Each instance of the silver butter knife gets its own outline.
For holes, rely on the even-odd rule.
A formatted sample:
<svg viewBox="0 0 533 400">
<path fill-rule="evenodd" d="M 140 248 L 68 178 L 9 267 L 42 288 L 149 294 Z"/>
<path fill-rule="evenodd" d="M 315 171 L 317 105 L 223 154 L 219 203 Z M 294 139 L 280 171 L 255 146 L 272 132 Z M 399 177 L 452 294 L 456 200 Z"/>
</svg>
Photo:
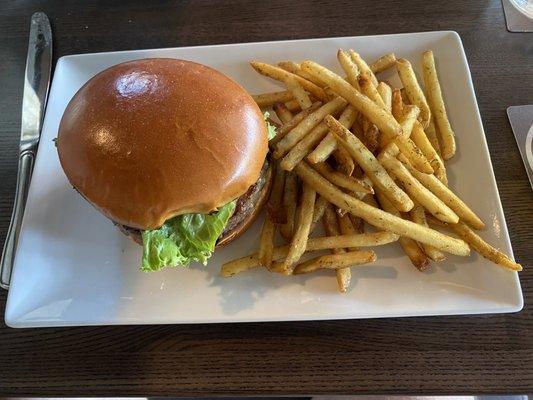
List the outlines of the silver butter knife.
<svg viewBox="0 0 533 400">
<path fill-rule="evenodd" d="M 52 34 L 48 17 L 42 12 L 37 12 L 32 15 L 31 19 L 28 52 L 26 64 L 22 112 L 20 149 L 17 183 L 14 205 L 10 224 L 3 250 L 0 265 L 1 278 L 0 286 L 5 289 L 9 288 L 13 264 L 30 182 L 35 158 L 38 147 L 50 82 L 52 58 Z"/>
</svg>

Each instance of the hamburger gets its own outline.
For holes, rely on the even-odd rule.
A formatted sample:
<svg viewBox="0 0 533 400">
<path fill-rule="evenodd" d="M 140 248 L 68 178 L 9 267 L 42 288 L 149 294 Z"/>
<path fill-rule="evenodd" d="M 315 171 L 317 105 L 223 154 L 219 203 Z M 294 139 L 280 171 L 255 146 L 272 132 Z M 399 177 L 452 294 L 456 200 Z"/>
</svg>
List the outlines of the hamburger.
<svg viewBox="0 0 533 400">
<path fill-rule="evenodd" d="M 272 175 L 267 158 L 269 136 L 274 131 L 250 95 L 236 82 L 216 70 L 194 62 L 175 59 L 152 58 L 127 62 L 110 67 L 90 79 L 71 99 L 61 119 L 56 144 L 61 165 L 71 185 L 90 203 L 113 222 L 124 233 L 143 246 L 141 270 L 154 271 L 169 266 L 188 265 L 192 262 L 206 263 L 216 246 L 222 246 L 237 238 L 254 220 L 268 196 Z"/>
</svg>

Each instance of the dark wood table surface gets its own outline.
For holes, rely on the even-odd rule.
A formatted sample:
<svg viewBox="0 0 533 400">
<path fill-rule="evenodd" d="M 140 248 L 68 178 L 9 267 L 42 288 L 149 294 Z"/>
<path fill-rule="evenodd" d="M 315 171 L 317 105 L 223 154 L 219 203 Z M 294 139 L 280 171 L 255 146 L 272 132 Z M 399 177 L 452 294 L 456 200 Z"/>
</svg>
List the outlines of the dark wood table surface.
<svg viewBox="0 0 533 400">
<path fill-rule="evenodd" d="M 500 193 L 516 257 L 526 268 L 520 275 L 526 304 L 519 314 L 498 315 L 285 323 L 57 328 L 17 330 L 0 325 L 0 395 L 208 395 L 339 394 L 343 393 L 394 394 L 524 393 L 533 391 L 533 271 L 527 267 L 533 264 L 533 196 L 505 113 L 507 106 L 533 103 L 533 34 L 507 32 L 500 1 L 336 1 L 227 1 L 130 1 L 0 1 L 0 244 L 6 235 L 14 195 L 23 77 L 27 46 L 28 24 L 32 11 L 44 10 L 51 19 L 54 37 L 54 57 L 76 53 L 259 41 L 455 29 L 461 35 L 469 62 Z M 5 308 L 6 292 L 0 290 L 0 310 Z"/>
</svg>

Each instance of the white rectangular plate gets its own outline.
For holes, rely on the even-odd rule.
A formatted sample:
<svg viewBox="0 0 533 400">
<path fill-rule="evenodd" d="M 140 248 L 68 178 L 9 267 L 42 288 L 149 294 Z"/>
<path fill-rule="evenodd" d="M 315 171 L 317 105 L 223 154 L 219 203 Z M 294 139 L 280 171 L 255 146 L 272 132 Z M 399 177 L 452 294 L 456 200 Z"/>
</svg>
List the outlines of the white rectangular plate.
<svg viewBox="0 0 533 400">
<path fill-rule="evenodd" d="M 30 190 L 6 311 L 6 323 L 13 327 L 119 324 L 199 323 L 333 319 L 512 312 L 522 309 L 523 301 L 517 274 L 503 270 L 476 255 L 466 258 L 450 256 L 446 262 L 432 266 L 429 272 L 421 273 L 412 266 L 397 244 L 378 248 L 376 265 L 353 269 L 352 287 L 347 294 L 338 294 L 334 276 L 328 272 L 298 277 L 282 277 L 259 269 L 231 278 L 220 278 L 219 271 L 222 262 L 251 253 L 257 246 L 259 222 L 232 245 L 217 251 L 207 267 L 196 265 L 189 269 L 176 268 L 149 274 L 139 271 L 141 248 L 122 235 L 107 219 L 94 209 L 70 187 L 60 167 L 54 142 L 61 116 L 69 100 L 86 81 L 98 72 L 117 63 L 147 57 L 171 57 L 191 60 L 211 66 L 232 77 L 252 93 L 256 93 L 280 89 L 274 82 L 256 74 L 247 63 L 253 59 L 268 61 L 313 59 L 337 71 L 336 54 L 337 48 L 354 48 L 370 61 L 390 51 L 411 60 L 419 73 L 421 52 L 426 49 L 434 49 L 450 117 L 458 138 L 458 154 L 448 165 L 451 186 L 489 225 L 481 236 L 510 255 L 511 248 L 465 54 L 459 36 L 454 32 L 430 32 L 380 36 L 352 37 L 134 51 L 66 56 L 58 61 L 48 104 L 40 146 Z M 391 70 L 386 79 L 395 79 Z"/>
</svg>

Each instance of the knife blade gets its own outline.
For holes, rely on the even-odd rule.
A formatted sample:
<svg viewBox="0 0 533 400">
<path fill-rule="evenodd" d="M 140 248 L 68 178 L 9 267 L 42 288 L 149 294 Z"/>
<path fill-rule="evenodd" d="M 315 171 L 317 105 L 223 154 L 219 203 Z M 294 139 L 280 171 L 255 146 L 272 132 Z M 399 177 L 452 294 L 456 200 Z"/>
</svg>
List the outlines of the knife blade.
<svg viewBox="0 0 533 400">
<path fill-rule="evenodd" d="M 49 88 L 51 72 L 52 56 L 52 33 L 48 18 L 44 12 L 36 12 L 31 16 L 28 50 L 25 73 L 21 123 L 21 136 L 19 150 L 19 161 L 17 182 L 14 205 L 10 223 L 0 262 L 0 286 L 5 289 L 9 288 L 13 264 L 15 257 L 16 249 L 35 158 L 38 147 Z"/>
</svg>

